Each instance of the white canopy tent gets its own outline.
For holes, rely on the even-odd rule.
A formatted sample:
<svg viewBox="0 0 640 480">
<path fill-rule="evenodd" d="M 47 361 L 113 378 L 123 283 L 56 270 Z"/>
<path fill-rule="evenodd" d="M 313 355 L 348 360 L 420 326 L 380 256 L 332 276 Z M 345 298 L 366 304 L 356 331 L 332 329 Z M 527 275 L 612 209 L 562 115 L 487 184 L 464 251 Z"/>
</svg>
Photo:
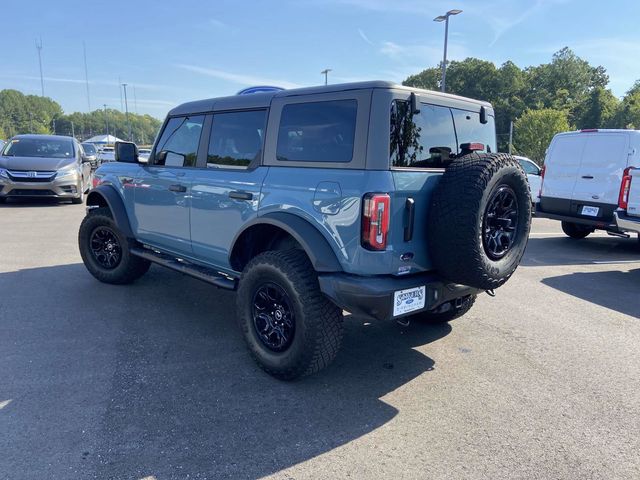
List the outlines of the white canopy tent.
<svg viewBox="0 0 640 480">
<path fill-rule="evenodd" d="M 90 143 L 98 145 L 102 145 L 113 144 L 117 141 L 125 141 L 112 135 L 98 135 L 88 139 L 83 142 L 86 143 Z"/>
</svg>

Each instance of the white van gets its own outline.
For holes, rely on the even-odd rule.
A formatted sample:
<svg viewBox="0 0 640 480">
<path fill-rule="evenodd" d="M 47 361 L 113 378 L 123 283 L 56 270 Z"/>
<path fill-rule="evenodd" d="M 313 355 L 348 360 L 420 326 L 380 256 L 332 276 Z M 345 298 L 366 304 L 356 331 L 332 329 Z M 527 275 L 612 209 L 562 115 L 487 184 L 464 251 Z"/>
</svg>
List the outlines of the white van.
<svg viewBox="0 0 640 480">
<path fill-rule="evenodd" d="M 624 172 L 627 167 L 640 167 L 640 130 L 603 130 L 590 129 L 557 134 L 552 140 L 547 152 L 543 169 L 541 193 L 536 215 L 561 221 L 563 230 L 571 238 L 584 238 L 596 229 L 602 229 L 614 234 L 621 233 L 615 222 L 614 213 L 618 206 L 621 184 Z"/>
</svg>

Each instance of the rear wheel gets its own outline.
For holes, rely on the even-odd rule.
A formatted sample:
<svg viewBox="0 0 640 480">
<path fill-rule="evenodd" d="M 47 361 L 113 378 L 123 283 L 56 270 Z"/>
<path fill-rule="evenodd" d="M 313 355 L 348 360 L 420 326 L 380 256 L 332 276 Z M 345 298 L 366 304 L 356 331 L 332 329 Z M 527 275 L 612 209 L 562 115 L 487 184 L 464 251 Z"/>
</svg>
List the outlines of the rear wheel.
<svg viewBox="0 0 640 480">
<path fill-rule="evenodd" d="M 82 259 L 86 267 L 93 276 L 102 282 L 114 284 L 125 284 L 133 282 L 147 272 L 150 266 L 150 261 L 135 256 L 130 253 L 131 241 L 117 227 L 108 208 L 98 208 L 90 212 L 85 218 L 81 224 L 79 232 L 79 247 Z"/>
<path fill-rule="evenodd" d="M 251 354 L 263 370 L 279 379 L 290 380 L 316 372 L 329 365 L 338 352 L 342 338 L 342 312 L 320 292 L 316 274 L 306 254 L 300 250 L 268 251 L 257 256 L 247 264 L 240 279 L 237 300 L 238 320 Z"/>
<path fill-rule="evenodd" d="M 573 239 L 582 239 L 593 233 L 594 229 L 588 226 L 569 222 L 562 221 L 561 224 L 563 232 L 568 236 Z"/>
<path fill-rule="evenodd" d="M 472 307 L 476 299 L 476 295 L 471 295 L 443 305 L 436 311 L 426 311 L 410 316 L 410 319 L 426 323 L 443 323 L 451 321 L 465 315 Z"/>
</svg>

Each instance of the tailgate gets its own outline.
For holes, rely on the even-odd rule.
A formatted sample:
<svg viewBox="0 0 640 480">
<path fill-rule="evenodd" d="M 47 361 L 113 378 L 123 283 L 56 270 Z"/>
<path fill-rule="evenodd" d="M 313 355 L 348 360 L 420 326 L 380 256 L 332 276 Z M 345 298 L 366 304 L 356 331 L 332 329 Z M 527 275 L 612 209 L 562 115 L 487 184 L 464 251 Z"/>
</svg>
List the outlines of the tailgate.
<svg viewBox="0 0 640 480">
<path fill-rule="evenodd" d="M 391 193 L 391 217 L 389 243 L 394 252 L 394 262 L 393 269 L 396 274 L 406 274 L 432 270 L 431 260 L 428 254 L 427 235 L 427 220 L 430 198 L 434 189 L 439 182 L 443 172 L 414 169 L 408 170 L 394 170 L 392 173 L 395 186 L 395 191 Z M 411 229 L 411 205 L 413 205 L 413 224 Z"/>
<path fill-rule="evenodd" d="M 627 215 L 640 216 L 640 169 L 634 169 L 629 172 L 632 178 L 628 199 Z"/>
</svg>

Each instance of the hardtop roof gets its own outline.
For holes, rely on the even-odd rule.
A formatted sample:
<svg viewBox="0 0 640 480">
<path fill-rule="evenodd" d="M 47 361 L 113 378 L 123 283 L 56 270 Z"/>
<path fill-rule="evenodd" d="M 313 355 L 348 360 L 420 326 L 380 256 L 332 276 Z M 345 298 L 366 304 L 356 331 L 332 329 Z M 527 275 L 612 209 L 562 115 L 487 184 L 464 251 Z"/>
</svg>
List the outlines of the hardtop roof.
<svg viewBox="0 0 640 480">
<path fill-rule="evenodd" d="M 344 91 L 374 89 L 384 89 L 403 90 L 409 92 L 414 92 L 435 99 L 439 97 L 445 99 L 453 99 L 487 107 L 492 107 L 489 102 L 469 98 L 451 94 L 405 86 L 391 82 L 378 80 L 307 87 L 297 88 L 278 91 L 220 97 L 194 101 L 181 104 L 171 110 L 168 115 L 180 115 L 209 112 L 215 110 L 250 108 L 261 108 L 268 107 L 273 99 L 277 98 L 340 92 Z"/>
</svg>

